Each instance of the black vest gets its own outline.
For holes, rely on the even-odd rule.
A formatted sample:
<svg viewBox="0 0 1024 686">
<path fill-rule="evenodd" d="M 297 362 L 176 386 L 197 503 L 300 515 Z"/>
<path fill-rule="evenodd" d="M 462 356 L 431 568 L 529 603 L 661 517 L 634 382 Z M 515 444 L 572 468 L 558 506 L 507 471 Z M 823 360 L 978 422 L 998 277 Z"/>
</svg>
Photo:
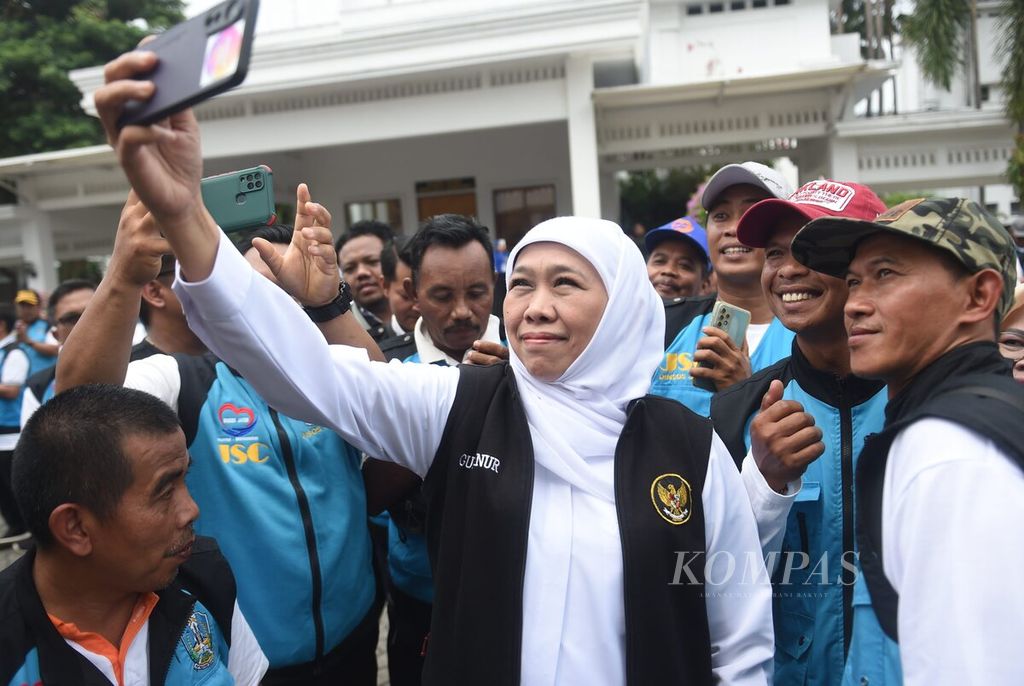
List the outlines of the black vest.
<svg viewBox="0 0 1024 686">
<path fill-rule="evenodd" d="M 510 366 L 503 364 L 490 367 L 461 366 L 458 388 L 441 443 L 423 486 L 428 505 L 427 538 L 435 585 L 435 599 L 424 676 L 424 684 L 514 686 L 520 683 L 523 589 L 535 461 L 530 432 Z M 710 422 L 672 400 L 648 396 L 632 402 L 615 453 L 615 492 L 624 567 L 625 649 L 626 684 L 639 686 L 662 683 L 712 684 L 711 647 L 704 594 L 703 559 L 705 543 L 702 495 L 712 435 Z M 689 484 L 689 519 L 680 524 L 669 524 L 655 488 L 677 482 L 666 475 L 678 475 Z M 701 553 L 701 562 L 690 567 L 699 583 L 671 583 L 677 574 L 677 553 Z"/>
<path fill-rule="evenodd" d="M 35 552 L 31 551 L 0 573 L 0 615 L 3 619 L 3 632 L 0 636 L 0 683 L 6 684 L 19 669 L 30 650 L 37 649 L 43 684 L 50 686 L 109 686 L 109 681 L 85 658 L 68 645 L 50 622 L 31 576 Z M 149 684 L 163 684 L 176 647 L 197 599 L 212 613 L 227 643 L 231 645 L 231 628 L 236 598 L 235 578 L 213 538 L 197 537 L 189 560 L 180 566 L 177 576 L 169 586 L 156 592 L 160 599 L 149 618 Z"/>
<path fill-rule="evenodd" d="M 1000 450 L 1024 469 L 1024 387 L 1010 376 L 1009 365 L 991 342 L 968 344 L 945 354 L 922 371 L 886 408 L 886 424 L 883 431 L 867 438 L 859 458 L 856 477 L 857 535 L 861 565 L 880 626 L 894 640 L 898 640 L 897 628 L 898 594 L 884 574 L 882 551 L 882 503 L 884 479 L 889 450 L 898 434 L 914 422 L 927 417 L 941 418 L 958 424 L 993 441 Z"/>
</svg>

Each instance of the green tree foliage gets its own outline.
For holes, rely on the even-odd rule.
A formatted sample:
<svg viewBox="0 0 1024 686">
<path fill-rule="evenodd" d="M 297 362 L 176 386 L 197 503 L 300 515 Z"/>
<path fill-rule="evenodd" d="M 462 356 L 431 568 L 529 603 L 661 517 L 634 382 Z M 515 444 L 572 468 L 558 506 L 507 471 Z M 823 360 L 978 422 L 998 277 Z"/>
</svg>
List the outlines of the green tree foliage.
<svg viewBox="0 0 1024 686">
<path fill-rule="evenodd" d="M 68 70 L 100 65 L 135 46 L 146 33 L 172 25 L 183 18 L 182 0 L 0 0 L 0 102 L 0 158 L 24 154 L 97 144 L 104 140 L 97 120 L 86 115 L 79 105 L 81 94 L 67 76 Z"/>
<path fill-rule="evenodd" d="M 900 27 L 903 40 L 917 49 L 919 64 L 925 77 L 932 82 L 948 90 L 959 66 L 964 64 L 970 21 L 970 4 L 964 0 L 918 0 L 914 6 L 914 13 L 900 16 Z"/>
<path fill-rule="evenodd" d="M 647 170 L 632 172 L 619 182 L 621 224 L 627 232 L 632 233 L 632 227 L 639 222 L 647 229 L 654 228 L 688 214 L 687 204 L 696 188 L 715 170 L 709 166 L 704 168 L 673 169 L 666 172 L 659 170 Z"/>
</svg>

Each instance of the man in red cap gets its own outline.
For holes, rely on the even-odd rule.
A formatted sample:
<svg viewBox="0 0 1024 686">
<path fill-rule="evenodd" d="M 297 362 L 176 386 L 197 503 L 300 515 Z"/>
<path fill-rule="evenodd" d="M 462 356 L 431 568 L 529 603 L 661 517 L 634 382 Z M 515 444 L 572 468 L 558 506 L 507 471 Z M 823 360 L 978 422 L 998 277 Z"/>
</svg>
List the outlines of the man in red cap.
<svg viewBox="0 0 1024 686">
<path fill-rule="evenodd" d="M 866 435 L 882 429 L 887 395 L 882 382 L 862 379 L 852 375 L 843 314 L 848 292 L 844 280 L 813 271 L 796 261 L 789 250 L 793 237 L 809 220 L 830 215 L 872 220 L 887 208 L 867 186 L 823 180 L 805 184 L 786 200 L 767 199 L 747 209 L 737 228 L 737 238 L 745 245 L 766 250 L 761 283 L 770 308 L 783 325 L 796 333 L 790 356 L 713 397 L 710 413 L 716 429 L 742 468 L 751 498 L 770 506 L 754 507 L 769 564 L 775 564 L 776 683 L 839 685 L 847 669 L 854 683 L 899 684 L 898 649 L 881 631 L 856 564 L 853 502 L 854 462 Z"/>
</svg>

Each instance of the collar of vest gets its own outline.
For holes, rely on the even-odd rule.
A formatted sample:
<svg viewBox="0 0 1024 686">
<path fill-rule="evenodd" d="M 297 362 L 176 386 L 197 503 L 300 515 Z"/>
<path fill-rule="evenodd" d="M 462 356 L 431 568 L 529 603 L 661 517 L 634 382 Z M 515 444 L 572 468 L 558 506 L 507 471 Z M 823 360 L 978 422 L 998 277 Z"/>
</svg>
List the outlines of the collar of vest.
<svg viewBox="0 0 1024 686">
<path fill-rule="evenodd" d="M 834 407 L 839 407 L 844 404 L 848 406 L 855 406 L 865 402 L 879 392 L 886 385 L 882 381 L 865 379 L 852 374 L 845 377 L 841 377 L 829 371 L 824 371 L 813 367 L 801 350 L 795 337 L 792 344 L 791 367 L 793 376 L 801 388 L 820 401 Z"/>
<path fill-rule="evenodd" d="M 36 552 L 34 547 L 14 563 L 19 602 L 22 606 L 23 614 L 39 653 L 39 662 L 42 682 L 50 686 L 109 686 L 107 679 L 87 660 L 68 645 L 51 622 L 39 596 L 33 577 L 33 568 Z M 169 586 L 156 592 L 160 599 L 149 618 L 149 646 L 150 684 L 162 684 L 179 638 L 197 599 L 183 588 L 180 579 L 175 579 Z M 207 552 L 213 544 L 198 536 L 195 546 L 201 554 Z"/>
<path fill-rule="evenodd" d="M 982 341 L 959 346 L 939 357 L 919 372 L 901 392 L 891 399 L 885 410 L 887 427 L 914 413 L 924 404 L 940 394 L 943 386 L 954 384 L 961 385 L 966 376 L 974 375 L 993 374 L 1003 376 L 1009 374 L 1009 363 L 999 352 L 996 343 L 989 341 Z"/>
</svg>

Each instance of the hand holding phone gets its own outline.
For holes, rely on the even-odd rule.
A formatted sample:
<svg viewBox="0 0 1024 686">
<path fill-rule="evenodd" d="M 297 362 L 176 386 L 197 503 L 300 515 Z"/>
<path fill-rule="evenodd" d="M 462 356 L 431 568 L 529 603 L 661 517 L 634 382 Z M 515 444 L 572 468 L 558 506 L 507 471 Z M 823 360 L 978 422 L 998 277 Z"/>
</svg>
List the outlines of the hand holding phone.
<svg viewBox="0 0 1024 686">
<path fill-rule="evenodd" d="M 272 224 L 276 221 L 272 170 L 266 164 L 251 168 L 204 178 L 201 183 L 201 191 L 204 204 L 220 228 L 227 233 L 243 229 Z"/>
<path fill-rule="evenodd" d="M 731 370 L 732 383 L 751 375 L 749 357 L 743 351 L 746 333 L 751 317 L 749 311 L 721 301 L 715 302 L 708 325 L 724 332 L 726 340 L 718 336 L 705 334 L 714 339 L 705 346 L 700 345 L 707 339 L 702 339 L 695 354 L 695 359 L 700 357 L 696 368 L 707 370 L 719 369 L 722 373 Z M 715 379 L 702 373 L 693 374 L 691 370 L 694 386 L 714 393 L 730 384 L 721 384 L 726 378 Z M 716 358 L 718 363 L 711 362 L 707 358 Z M 723 368 L 727 363 L 729 370 Z"/>
<path fill-rule="evenodd" d="M 171 28 L 143 46 L 144 50 L 156 53 L 159 59 L 153 71 L 135 78 L 154 82 L 154 95 L 146 101 L 135 100 L 127 101 L 117 127 L 151 124 L 236 86 L 244 82 L 250 58 L 259 0 L 227 0 L 196 16 Z"/>
</svg>

